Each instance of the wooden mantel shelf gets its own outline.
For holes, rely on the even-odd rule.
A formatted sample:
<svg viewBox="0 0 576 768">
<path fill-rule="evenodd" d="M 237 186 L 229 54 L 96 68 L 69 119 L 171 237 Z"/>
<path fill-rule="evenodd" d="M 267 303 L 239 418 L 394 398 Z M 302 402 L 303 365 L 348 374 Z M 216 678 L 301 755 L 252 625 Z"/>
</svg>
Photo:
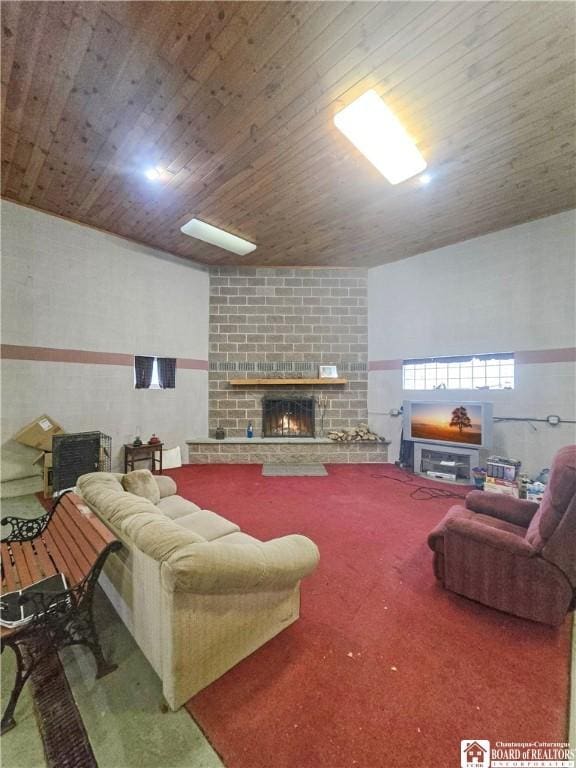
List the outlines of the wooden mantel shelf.
<svg viewBox="0 0 576 768">
<path fill-rule="evenodd" d="M 348 384 L 347 378 L 242 378 L 240 379 L 231 379 L 228 383 L 233 386 L 288 386 L 300 385 L 305 386 L 327 385 L 340 384 Z"/>
</svg>

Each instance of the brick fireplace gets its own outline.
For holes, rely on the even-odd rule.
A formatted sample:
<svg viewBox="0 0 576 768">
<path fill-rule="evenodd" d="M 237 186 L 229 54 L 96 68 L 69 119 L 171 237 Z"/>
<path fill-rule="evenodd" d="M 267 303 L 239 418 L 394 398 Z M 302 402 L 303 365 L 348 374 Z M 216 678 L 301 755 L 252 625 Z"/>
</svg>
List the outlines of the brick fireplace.
<svg viewBox="0 0 576 768">
<path fill-rule="evenodd" d="M 213 436 L 218 426 L 224 427 L 227 437 L 245 437 L 248 423 L 252 423 L 255 436 L 262 436 L 262 396 L 325 398 L 323 421 L 324 430 L 345 428 L 367 420 L 367 274 L 365 270 L 314 269 L 284 269 L 216 267 L 211 270 L 210 289 L 209 412 L 209 435 Z M 343 386 L 327 382 L 317 387 L 259 384 L 237 387 L 228 383 L 233 379 L 292 378 L 316 378 L 320 365 L 337 365 L 338 375 L 348 380 Z"/>
<path fill-rule="evenodd" d="M 188 440 L 190 463 L 335 462 L 380 462 L 386 460 L 386 442 L 336 443 L 324 436 L 331 430 L 345 429 L 367 421 L 367 271 L 359 269 L 287 269 L 214 267 L 210 274 L 209 423 L 209 437 Z M 335 366 L 342 383 L 335 383 L 328 379 L 318 382 L 320 366 Z M 226 431 L 226 440 L 214 440 L 217 426 Z M 253 428 L 254 438 L 246 438 L 249 422 Z M 270 422 L 264 412 L 267 402 L 271 409 Z"/>
</svg>

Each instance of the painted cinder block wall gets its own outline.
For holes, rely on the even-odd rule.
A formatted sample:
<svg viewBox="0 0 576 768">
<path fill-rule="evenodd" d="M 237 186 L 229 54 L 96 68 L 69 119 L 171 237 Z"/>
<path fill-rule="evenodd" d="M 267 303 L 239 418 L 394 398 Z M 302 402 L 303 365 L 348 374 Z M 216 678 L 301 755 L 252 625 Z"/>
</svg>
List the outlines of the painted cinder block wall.
<svg viewBox="0 0 576 768">
<path fill-rule="evenodd" d="M 570 211 L 369 270 L 369 411 L 371 427 L 393 441 L 388 454 L 393 462 L 398 456 L 401 419 L 386 414 L 399 406 L 403 399 L 449 400 L 454 399 L 492 401 L 495 416 L 544 418 L 551 413 L 567 420 L 576 420 L 576 321 L 575 310 L 576 276 L 576 212 Z M 517 359 L 514 391 L 402 392 L 401 359 L 491 352 L 515 352 Z M 548 465 L 555 451 L 563 445 L 576 442 L 576 424 L 565 424 L 555 427 L 540 423 L 503 422 L 494 424 L 493 452 L 522 460 L 524 468 L 531 474 Z"/>
<path fill-rule="evenodd" d="M 2 333 L 3 357 L 17 354 L 26 359 L 2 359 L 2 442 L 6 442 L 21 427 L 42 413 L 48 413 L 68 431 L 100 430 L 112 436 L 115 467 L 119 466 L 123 443 L 131 440 L 138 429 L 145 440 L 155 431 L 169 448 L 180 444 L 184 461 L 187 455 L 185 440 L 192 435 L 207 434 L 208 368 L 208 302 L 209 280 L 207 271 L 169 255 L 90 228 L 4 201 L 1 210 L 2 252 Z M 179 358 L 175 390 L 135 390 L 131 357 L 136 354 Z M 57 362 L 38 360 L 54 349 L 63 350 L 55 357 L 68 357 L 74 362 Z M 113 364 L 87 362 L 95 351 Z"/>
</svg>

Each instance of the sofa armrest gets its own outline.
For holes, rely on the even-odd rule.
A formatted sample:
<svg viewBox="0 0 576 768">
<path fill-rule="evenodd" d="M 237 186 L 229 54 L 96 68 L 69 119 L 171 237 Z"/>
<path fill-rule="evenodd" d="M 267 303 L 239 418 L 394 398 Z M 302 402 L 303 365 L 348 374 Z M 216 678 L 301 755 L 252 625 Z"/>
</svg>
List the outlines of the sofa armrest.
<svg viewBox="0 0 576 768">
<path fill-rule="evenodd" d="M 188 591 L 205 594 L 218 594 L 281 590 L 297 584 L 302 578 L 314 570 L 319 560 L 318 548 L 310 539 L 299 535 L 292 535 L 265 542 L 231 543 L 215 541 L 184 546 L 175 551 L 162 565 L 162 578 L 164 586 L 171 591 Z"/>
<path fill-rule="evenodd" d="M 466 495 L 465 506 L 472 511 L 501 519 L 507 522 L 527 528 L 539 506 L 536 503 L 507 496 L 479 491 L 472 491 Z"/>
<path fill-rule="evenodd" d="M 453 518 L 446 523 L 446 536 L 449 537 L 454 534 L 470 539 L 478 543 L 497 549 L 504 550 L 509 554 L 525 557 L 532 557 L 535 553 L 533 547 L 523 538 L 511 532 L 496 528 L 471 519 Z"/>
</svg>

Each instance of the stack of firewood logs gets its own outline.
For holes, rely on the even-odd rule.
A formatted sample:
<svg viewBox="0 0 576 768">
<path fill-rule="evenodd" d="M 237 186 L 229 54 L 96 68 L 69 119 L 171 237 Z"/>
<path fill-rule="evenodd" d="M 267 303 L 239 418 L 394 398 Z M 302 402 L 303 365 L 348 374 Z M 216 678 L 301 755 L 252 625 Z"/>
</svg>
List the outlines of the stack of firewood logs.
<svg viewBox="0 0 576 768">
<path fill-rule="evenodd" d="M 367 424 L 362 423 L 355 427 L 343 430 L 332 430 L 328 432 L 328 437 L 333 440 L 343 442 L 366 441 L 375 441 L 379 439 L 378 435 L 370 431 Z"/>
</svg>

